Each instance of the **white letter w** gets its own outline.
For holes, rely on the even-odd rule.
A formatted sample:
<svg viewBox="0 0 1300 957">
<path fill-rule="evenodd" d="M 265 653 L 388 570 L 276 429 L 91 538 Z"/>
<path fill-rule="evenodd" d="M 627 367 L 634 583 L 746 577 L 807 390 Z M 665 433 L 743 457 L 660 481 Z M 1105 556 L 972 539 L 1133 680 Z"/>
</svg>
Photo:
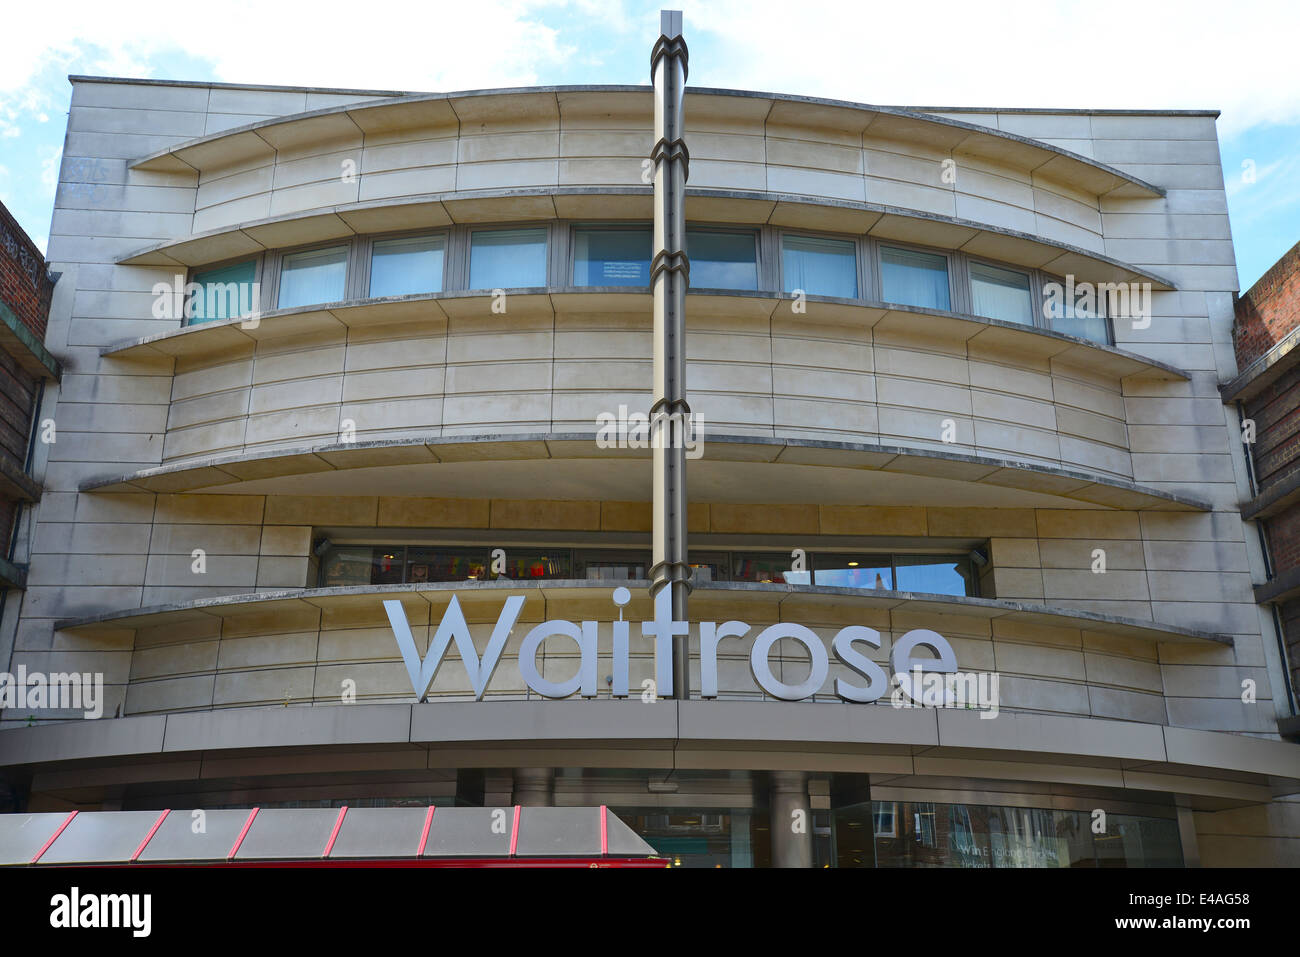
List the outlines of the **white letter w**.
<svg viewBox="0 0 1300 957">
<path fill-rule="evenodd" d="M 418 701 L 423 701 L 441 665 L 450 641 L 454 639 L 477 700 L 481 699 L 497 666 L 506 642 L 525 600 L 523 595 L 508 596 L 493 631 L 481 662 L 477 654 L 467 622 L 454 594 L 430 643 L 428 653 L 421 662 L 410 627 L 400 600 L 387 600 L 383 603 L 410 677 Z"/>
</svg>

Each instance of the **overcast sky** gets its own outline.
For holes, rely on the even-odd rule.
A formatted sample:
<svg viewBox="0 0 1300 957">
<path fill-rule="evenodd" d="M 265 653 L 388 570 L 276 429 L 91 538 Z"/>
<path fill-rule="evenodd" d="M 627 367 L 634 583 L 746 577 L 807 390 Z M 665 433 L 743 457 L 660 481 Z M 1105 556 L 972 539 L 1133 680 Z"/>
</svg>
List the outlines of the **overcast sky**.
<svg viewBox="0 0 1300 957">
<path fill-rule="evenodd" d="M 1220 109 L 1219 134 L 1240 277 L 1245 289 L 1300 238 L 1300 1 L 1112 0 L 973 3 L 922 0 L 901 4 L 683 0 L 692 85 L 755 89 L 895 105 L 1187 109 Z M 26 3 L 7 10 L 7 34 L 0 62 L 0 198 L 43 249 L 46 245 L 70 91 L 69 73 L 207 81 L 419 91 L 444 91 L 531 84 L 648 83 L 648 51 L 657 33 L 659 4 L 597 0 L 291 2 L 232 0 L 204 7 L 166 2 L 62 0 L 55 9 Z"/>
</svg>

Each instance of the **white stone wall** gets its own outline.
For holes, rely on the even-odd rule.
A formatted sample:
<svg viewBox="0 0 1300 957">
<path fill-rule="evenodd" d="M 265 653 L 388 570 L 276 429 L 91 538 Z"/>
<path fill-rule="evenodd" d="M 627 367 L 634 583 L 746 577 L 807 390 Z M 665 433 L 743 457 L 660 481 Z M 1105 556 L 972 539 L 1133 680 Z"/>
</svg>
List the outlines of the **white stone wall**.
<svg viewBox="0 0 1300 957">
<path fill-rule="evenodd" d="M 380 524 L 352 500 L 323 496 L 300 508 L 282 496 L 79 493 L 87 479 L 222 453 L 264 451 L 333 441 L 344 418 L 356 419 L 359 439 L 574 430 L 621 403 L 642 405 L 649 381 L 647 316 L 554 307 L 506 315 L 442 315 L 281 336 L 180 360 L 100 357 L 100 347 L 176 327 L 151 317 L 151 287 L 176 268 L 114 266 L 115 259 L 155 242 L 345 203 L 402 199 L 437 191 L 640 184 L 647 94 L 527 95 L 513 108 L 496 98 L 456 100 L 456 122 L 419 117 L 406 127 L 286 141 L 257 159 L 200 173 L 128 171 L 127 162 L 193 137 L 364 96 L 142 84 L 77 82 L 50 241 L 51 268 L 60 271 L 47 344 L 67 370 L 41 414 L 57 422 L 57 442 L 41 447 L 37 470 L 47 488 L 18 554 L 32 563 L 12 658 L 33 668 L 104 668 L 132 713 L 278 701 L 287 686 L 295 702 L 329 699 L 340 662 L 384 676 L 377 693 L 406 678 L 380 634 L 277 621 L 244 635 L 124 632 L 111 640 L 54 633 L 55 619 L 306 583 L 313 526 Z M 1208 514 L 1041 507 L 972 510 L 918 488 L 915 508 L 946 516 L 908 534 L 991 540 L 995 596 L 1173 623 L 1232 635 L 1234 646 L 1101 640 L 1082 628 L 998 635 L 986 624 L 946 619 L 934 627 L 955 637 L 964 662 L 1004 672 L 1010 707 L 1268 736 L 1275 734 L 1270 633 L 1264 635 L 1249 583 L 1263 578 L 1255 539 L 1235 511 L 1246 491 L 1233 414 L 1217 399 L 1216 382 L 1234 372 L 1230 333 L 1235 275 L 1213 120 L 1203 115 L 955 114 L 956 118 L 1045 140 L 1166 188 L 1166 198 L 1100 197 L 1051 175 L 947 148 L 942 131 L 837 132 L 835 110 L 729 97 L 698 98 L 690 104 L 691 185 L 877 203 L 1018 230 L 1109 255 L 1175 280 L 1179 291 L 1156 293 L 1150 329 L 1115 328 L 1120 347 L 1188 371 L 1190 379 L 1121 379 L 1102 367 L 931 335 L 931 326 L 866 328 L 843 315 L 763 315 L 719 301 L 691 320 L 691 387 L 696 407 L 727 432 L 945 447 L 934 440 L 940 418 L 957 421 L 957 448 L 1114 476 L 1212 502 Z M 436 522 L 410 510 L 409 526 L 472 527 L 469 505 Z M 770 534 L 798 534 L 777 509 L 760 510 Z M 208 572 L 199 584 L 188 570 L 193 546 L 208 549 Z M 818 534 L 872 535 L 875 527 L 816 524 Z M 808 205 L 798 225 L 809 228 L 832 213 Z M 350 184 L 336 174 L 349 157 L 363 174 Z M 1107 549 L 1108 573 L 1091 572 L 1093 549 Z M 957 183 L 942 182 L 942 159 L 957 159 Z M 1241 702 L 1242 680 L 1256 681 L 1258 703 Z M 561 529 L 535 514 L 515 527 Z"/>
</svg>

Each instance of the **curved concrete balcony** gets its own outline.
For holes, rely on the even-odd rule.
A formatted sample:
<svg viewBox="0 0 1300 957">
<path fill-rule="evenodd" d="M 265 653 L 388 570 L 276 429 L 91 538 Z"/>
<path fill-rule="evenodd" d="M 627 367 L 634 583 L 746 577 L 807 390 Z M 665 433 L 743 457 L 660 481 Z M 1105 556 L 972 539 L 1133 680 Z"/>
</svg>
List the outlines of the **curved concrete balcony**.
<svg viewBox="0 0 1300 957">
<path fill-rule="evenodd" d="M 504 315 L 491 296 L 462 292 L 344 302 L 272 312 L 254 321 L 229 320 L 182 327 L 102 349 L 111 363 L 163 363 L 173 379 L 158 467 L 172 472 L 274 452 L 284 458 L 320 450 L 331 458 L 340 439 L 372 450 L 375 442 L 504 436 L 591 435 L 604 415 L 649 406 L 650 296 L 640 289 L 508 289 Z M 709 433 L 880 446 L 921 448 L 958 462 L 963 454 L 1062 474 L 1059 484 L 1082 490 L 1080 479 L 1133 483 L 1124 396 L 1134 384 L 1186 379 L 1185 372 L 1139 355 L 1055 332 L 972 316 L 871 302 L 811 297 L 799 315 L 779 293 L 696 291 L 691 297 L 688 342 L 690 396 Z M 953 466 L 950 477 L 990 471 Z"/>
<path fill-rule="evenodd" d="M 353 300 L 265 312 L 255 320 L 234 318 L 186 326 L 101 347 L 100 355 L 116 358 L 171 357 L 189 359 L 215 359 L 239 354 L 251 343 L 382 325 L 393 328 L 426 326 L 430 318 L 441 320 L 491 315 L 494 296 L 472 290 Z M 801 319 L 838 321 L 888 334 L 905 335 L 911 331 L 928 340 L 962 342 L 1009 361 L 1024 357 L 1059 361 L 1118 379 L 1189 380 L 1188 372 L 1143 355 L 1065 333 L 975 315 L 867 300 L 808 295 Z M 650 315 L 651 295 L 639 287 L 558 287 L 503 290 L 512 306 L 519 306 L 524 314 L 607 312 Z M 692 289 L 688 294 L 701 315 L 793 319 L 790 297 L 777 292 Z"/>
<path fill-rule="evenodd" d="M 177 144 L 131 164 L 135 170 L 193 176 L 198 191 L 190 233 L 219 241 L 192 246 L 190 235 L 126 262 L 166 265 L 244 254 L 269 243 L 301 242 L 373 227 L 405 228 L 506 218 L 624 217 L 627 199 L 559 196 L 596 191 L 645 196 L 641 165 L 651 146 L 651 95 L 646 87 L 570 87 L 405 96 L 280 117 Z M 1160 197 L 1164 191 L 1114 167 L 1028 137 L 927 113 L 817 99 L 721 90 L 695 90 L 686 95 L 687 136 L 691 143 L 691 218 L 722 218 L 722 208 L 749 209 L 738 221 L 866 232 L 900 241 L 931 243 L 1107 282 L 1093 267 L 1102 262 L 1116 279 L 1101 230 L 1102 197 Z M 375 203 L 426 206 L 427 217 L 403 227 L 375 212 Z M 284 217 L 316 217 L 313 235 Z"/>
<path fill-rule="evenodd" d="M 531 122 L 531 129 L 592 129 L 591 120 L 652 113 L 652 89 L 642 86 L 572 85 L 409 95 L 338 106 L 264 120 L 186 141 L 130 162 L 130 168 L 152 171 L 204 173 L 238 164 L 247 164 L 310 144 L 418 129 L 453 127 L 460 131 L 472 130 L 475 123 L 486 125 L 512 120 Z M 822 98 L 713 88 L 690 88 L 684 101 L 688 132 L 703 117 L 727 117 L 737 128 L 749 123 L 775 132 L 805 126 L 839 132 L 840 138 L 919 143 L 1072 184 L 1097 195 L 1151 197 L 1164 195 L 1164 190 L 1116 168 L 1046 142 L 936 114 Z"/>
<path fill-rule="evenodd" d="M 503 187 L 488 190 L 454 191 L 342 203 L 229 224 L 149 244 L 116 260 L 119 264 L 182 269 L 296 245 L 399 230 L 434 229 L 457 224 L 557 220 L 649 220 L 652 216 L 652 190 L 648 187 L 593 186 Z M 1148 282 L 1156 292 L 1177 289 L 1170 279 L 1105 254 L 1099 241 L 1085 246 L 1052 236 L 945 213 L 869 202 L 767 191 L 694 186 L 687 189 L 686 214 L 692 222 L 816 229 L 953 250 L 1093 282 Z"/>
<path fill-rule="evenodd" d="M 81 491 L 170 493 L 216 491 L 227 494 L 422 495 L 435 487 L 442 496 L 464 498 L 517 497 L 521 482 L 554 498 L 648 501 L 650 450 L 599 448 L 594 433 L 463 436 L 328 444 L 204 458 L 84 481 Z M 1074 470 L 984 455 L 876 444 L 723 434 L 708 436 L 703 457 L 691 464 L 692 498 L 698 502 L 804 503 L 812 480 L 822 504 L 943 505 L 977 507 L 1100 507 L 1141 511 L 1210 511 L 1213 506 L 1194 497 Z"/>
<path fill-rule="evenodd" d="M 115 611 L 55 622 L 55 630 L 83 634 L 177 627 L 203 623 L 216 626 L 218 635 L 265 627 L 267 635 L 280 634 L 265 623 L 277 615 L 297 627 L 312 618 L 324 630 L 333 622 L 389 628 L 381 604 L 385 598 L 400 598 L 412 624 L 429 624 L 432 615 L 441 615 L 455 594 L 470 623 L 494 622 L 506 593 L 520 592 L 527 596 L 519 620 L 536 622 L 559 615 L 610 617 L 617 611 L 606 594 L 614 587 L 609 581 L 578 580 L 508 580 L 347 586 L 242 594 Z M 765 623 L 794 620 L 831 627 L 846 623 L 862 623 L 901 635 L 917 615 L 952 616 L 959 636 L 992 635 L 994 622 L 1022 628 L 1071 628 L 1112 637 L 1163 643 L 1214 643 L 1232 646 L 1231 637 L 1187 627 L 1070 608 L 988 598 L 828 586 L 737 582 L 708 582 L 695 587 L 692 599 L 693 621 L 737 613 Z M 627 581 L 634 598 L 623 610 L 630 621 L 653 618 L 653 607 L 647 595 L 650 581 Z M 228 629 L 226 621 L 242 621 Z"/>
<path fill-rule="evenodd" d="M 870 708 L 868 721 L 857 707 L 785 702 L 701 701 L 637 701 L 498 701 L 257 708 L 81 721 L 0 731 L 0 766 L 32 772 L 42 789 L 74 789 L 105 782 L 172 782 L 200 777 L 252 779 L 290 765 L 299 774 L 420 768 L 545 766 L 734 770 L 786 766 L 793 761 L 811 771 L 870 773 L 882 779 L 913 775 L 1069 783 L 1193 795 L 1202 807 L 1218 808 L 1266 803 L 1300 784 L 1300 755 L 1293 744 L 1239 735 L 1095 718 L 1003 713 L 994 721 L 960 710 Z"/>
</svg>

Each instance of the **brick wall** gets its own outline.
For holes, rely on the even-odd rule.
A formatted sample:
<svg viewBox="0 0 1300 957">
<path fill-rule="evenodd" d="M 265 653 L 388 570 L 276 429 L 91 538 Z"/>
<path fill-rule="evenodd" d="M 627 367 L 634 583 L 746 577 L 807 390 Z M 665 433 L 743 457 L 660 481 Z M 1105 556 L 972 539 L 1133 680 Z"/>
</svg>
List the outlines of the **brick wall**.
<svg viewBox="0 0 1300 957">
<path fill-rule="evenodd" d="M 1268 352 L 1275 344 L 1300 325 L 1300 243 L 1287 252 L 1248 292 L 1235 299 L 1234 343 L 1239 371 Z M 1300 467 L 1300 366 L 1285 372 L 1279 379 L 1245 404 L 1245 415 L 1256 422 L 1256 441 L 1252 450 L 1258 485 L 1262 491 Z M 1266 520 L 1266 529 L 1275 576 L 1282 576 L 1300 566 L 1300 507 L 1292 507 Z M 1300 687 L 1300 601 L 1290 601 L 1280 607 L 1293 684 Z"/>
<path fill-rule="evenodd" d="M 4 207 L 0 204 L 0 300 L 39 341 L 44 341 L 54 283 L 49 277 L 43 255 Z M 0 455 L 6 458 L 20 471 L 25 466 L 29 433 L 39 380 L 21 366 L 10 353 L 0 348 Z M 16 506 L 14 501 L 0 497 L 0 557 L 8 557 L 8 548 Z"/>
<path fill-rule="evenodd" d="M 44 341 L 49 309 L 54 283 L 48 276 L 43 255 L 2 204 L 0 204 L 0 301 L 5 303 L 40 341 Z"/>
<path fill-rule="evenodd" d="M 1257 480 L 1262 488 L 1282 478 L 1295 468 L 1300 454 L 1300 367 L 1295 367 L 1285 373 L 1276 381 L 1244 404 L 1245 416 L 1255 422 L 1256 435 L 1253 451 Z"/>
<path fill-rule="evenodd" d="M 1248 364 L 1266 353 L 1282 338 L 1300 324 L 1300 243 L 1296 244 L 1245 294 L 1234 299 L 1236 317 L 1233 329 L 1235 351 L 1239 369 L 1243 370 Z"/>
</svg>

